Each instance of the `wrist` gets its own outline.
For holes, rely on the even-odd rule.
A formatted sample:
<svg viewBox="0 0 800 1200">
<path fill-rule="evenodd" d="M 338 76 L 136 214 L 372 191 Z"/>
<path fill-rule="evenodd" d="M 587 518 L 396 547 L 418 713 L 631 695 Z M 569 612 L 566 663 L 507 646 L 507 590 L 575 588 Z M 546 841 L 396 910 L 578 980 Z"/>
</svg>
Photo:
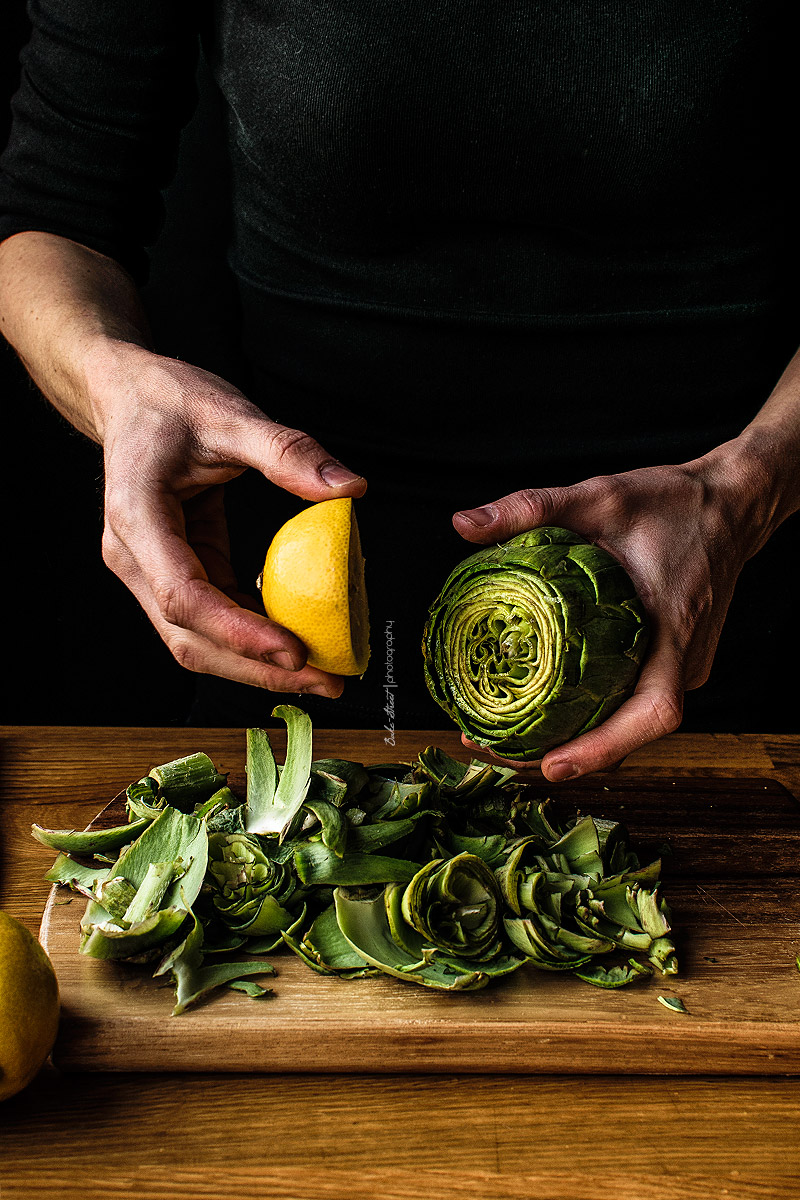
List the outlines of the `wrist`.
<svg viewBox="0 0 800 1200">
<path fill-rule="evenodd" d="M 796 444 L 794 431 L 778 428 L 767 423 L 753 422 L 741 434 L 711 451 L 698 461 L 708 482 L 726 513 L 730 527 L 739 538 L 743 530 L 748 558 L 761 548 L 782 522 L 800 507 L 800 492 L 797 466 L 800 454 Z"/>
<path fill-rule="evenodd" d="M 79 387 L 83 397 L 82 413 L 85 423 L 83 431 L 100 444 L 105 444 L 110 426 L 120 412 L 131 413 L 133 391 L 132 384 L 142 379 L 154 356 L 143 344 L 103 335 L 91 338 L 83 348 L 79 367 L 76 373 L 79 377 Z"/>
</svg>

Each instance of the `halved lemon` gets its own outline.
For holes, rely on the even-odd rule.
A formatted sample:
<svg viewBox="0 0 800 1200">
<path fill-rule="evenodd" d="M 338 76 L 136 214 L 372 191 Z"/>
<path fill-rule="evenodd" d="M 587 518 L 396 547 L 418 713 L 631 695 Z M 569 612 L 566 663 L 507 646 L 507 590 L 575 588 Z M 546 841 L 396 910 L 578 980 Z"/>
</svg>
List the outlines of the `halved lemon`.
<svg viewBox="0 0 800 1200">
<path fill-rule="evenodd" d="M 369 659 L 369 624 L 363 560 L 358 529 L 351 497 L 317 502 L 303 510 L 279 529 L 268 550 L 260 583 L 262 597 L 268 617 L 293 632 L 307 647 L 309 665 L 330 673 L 345 675 L 362 675 Z"/>
</svg>

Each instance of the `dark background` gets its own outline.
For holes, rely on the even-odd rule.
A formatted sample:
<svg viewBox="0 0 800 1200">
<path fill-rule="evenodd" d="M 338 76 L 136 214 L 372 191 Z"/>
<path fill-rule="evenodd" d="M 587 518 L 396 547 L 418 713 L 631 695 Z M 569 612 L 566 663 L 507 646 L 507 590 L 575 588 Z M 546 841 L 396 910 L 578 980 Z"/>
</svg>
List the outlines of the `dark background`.
<svg viewBox="0 0 800 1200">
<path fill-rule="evenodd" d="M 102 462 L 99 449 L 68 426 L 31 385 L 12 352 L 0 342 L 0 392 L 4 408 L 3 471 L 4 493 L 4 679 L 0 694 L 0 724 L 168 725 L 187 721 L 195 693 L 195 677 L 179 668 L 157 637 L 135 600 L 101 562 Z M 235 347 L 235 305 L 223 257 L 226 226 L 226 168 L 219 146 L 214 92 L 200 69 L 198 113 L 183 135 L 178 174 L 167 194 L 168 223 L 152 255 L 152 272 L 145 298 L 159 349 L 238 381 L 239 370 Z M 797 638 L 798 516 L 786 523 L 758 558 L 746 566 L 725 629 L 710 682 L 687 698 L 684 729 L 797 732 L 796 679 L 800 670 L 800 649 Z M 23 0 L 6 0 L 0 22 L 0 146 L 8 132 L 8 102 L 16 87 L 18 51 L 27 34 Z M 229 724 L 251 723 L 243 688 L 222 684 L 231 699 Z M 319 725 L 338 723 L 315 714 Z M 771 586 L 762 586 L 763 571 Z"/>
<path fill-rule="evenodd" d="M 185 722 L 193 698 L 194 677 L 174 663 L 131 594 L 102 563 L 102 458 L 99 448 L 69 426 L 38 393 L 6 344 L 0 340 L 0 389 L 6 414 L 3 461 L 5 524 L 5 685 L 0 691 L 0 719 L 3 723 L 102 724 L 158 725 Z M 183 135 L 180 171 L 168 195 L 168 223 L 154 253 L 146 303 L 158 345 L 166 352 L 234 378 L 237 372 L 232 356 L 230 290 L 221 252 L 225 232 L 224 163 L 215 151 L 213 98 L 203 77 L 197 117 Z M 18 52 L 27 37 L 28 24 L 22 0 L 6 0 L 0 20 L 0 76 L 2 83 L 0 146 L 6 143 L 9 121 L 8 102 L 18 83 Z"/>
</svg>

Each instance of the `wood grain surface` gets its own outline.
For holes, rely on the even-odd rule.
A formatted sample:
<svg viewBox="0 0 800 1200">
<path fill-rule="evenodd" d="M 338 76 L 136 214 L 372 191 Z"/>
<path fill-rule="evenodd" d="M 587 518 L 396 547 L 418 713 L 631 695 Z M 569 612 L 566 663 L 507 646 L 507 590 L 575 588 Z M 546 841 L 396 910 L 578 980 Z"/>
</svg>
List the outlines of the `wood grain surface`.
<svg viewBox="0 0 800 1200">
<path fill-rule="evenodd" d="M 800 1175 L 800 1084 L 784 1079 L 696 1079 L 532 1076 L 242 1076 L 60 1075 L 45 1074 L 0 1116 L 1 1199 L 127 1200 L 133 1194 L 141 1200 L 208 1200 L 255 1197 L 262 1200 L 506 1200 L 796 1200 Z"/>
<path fill-rule="evenodd" d="M 141 1195 L 143 1200 L 211 1198 L 253 1194 L 277 1200 L 535 1197 L 539 1200 L 715 1200 L 796 1199 L 800 1177 L 800 1079 L 783 1077 L 640 1077 L 630 1060 L 611 1064 L 607 1075 L 447 1075 L 261 1074 L 64 1074 L 50 1067 L 22 1094 L 0 1106 L 0 1199 L 4 1200 Z M 50 886 L 42 880 L 48 854 L 29 838 L 30 821 L 56 826 L 85 825 L 111 796 L 150 765 L 202 746 L 231 768 L 241 763 L 241 733 L 233 731 L 17 728 L 0 732 L 0 906 L 36 930 Z M 673 736 L 634 755 L 617 773 L 594 781 L 598 788 L 640 779 L 687 780 L 778 781 L 800 795 L 800 737 Z M 765 937 L 783 921 L 790 943 L 799 933 L 767 901 L 776 877 L 749 877 L 751 914 L 762 908 Z M 398 735 L 397 756 L 410 757 L 425 741 L 425 734 Z M 341 735 L 321 733 L 314 738 L 317 756 L 335 752 Z M 352 744 L 366 760 L 377 735 L 356 735 Z M 762 819 L 759 827 L 774 849 L 781 841 Z M 457 739 L 439 735 L 431 739 L 458 753 Z M 766 815 L 754 792 L 754 818 Z"/>
</svg>

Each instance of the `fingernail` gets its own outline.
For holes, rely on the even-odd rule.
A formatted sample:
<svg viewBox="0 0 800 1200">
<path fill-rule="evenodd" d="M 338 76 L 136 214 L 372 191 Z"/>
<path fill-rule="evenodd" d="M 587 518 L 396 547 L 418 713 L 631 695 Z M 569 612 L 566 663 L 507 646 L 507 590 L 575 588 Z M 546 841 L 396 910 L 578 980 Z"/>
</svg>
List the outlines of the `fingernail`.
<svg viewBox="0 0 800 1200">
<path fill-rule="evenodd" d="M 351 472 L 341 464 L 336 462 L 328 462 L 320 467 L 320 474 L 328 486 L 332 487 L 336 487 L 350 484 L 360 479 L 361 477 Z"/>
<path fill-rule="evenodd" d="M 457 514 L 477 527 L 485 527 L 492 523 L 495 519 L 496 514 L 491 506 L 487 506 L 478 509 L 462 511 Z"/>
<path fill-rule="evenodd" d="M 311 694 L 327 698 L 332 698 L 324 685 L 311 685 L 301 689 L 300 694 L 302 695 Z"/>
<path fill-rule="evenodd" d="M 290 672 L 294 672 L 300 669 L 301 663 L 296 662 L 290 653 L 283 651 L 267 652 L 263 657 L 264 662 Z"/>
<path fill-rule="evenodd" d="M 547 764 L 547 768 L 546 777 L 553 782 L 558 782 L 577 777 L 581 774 L 580 770 L 574 763 L 567 760 Z"/>
</svg>

